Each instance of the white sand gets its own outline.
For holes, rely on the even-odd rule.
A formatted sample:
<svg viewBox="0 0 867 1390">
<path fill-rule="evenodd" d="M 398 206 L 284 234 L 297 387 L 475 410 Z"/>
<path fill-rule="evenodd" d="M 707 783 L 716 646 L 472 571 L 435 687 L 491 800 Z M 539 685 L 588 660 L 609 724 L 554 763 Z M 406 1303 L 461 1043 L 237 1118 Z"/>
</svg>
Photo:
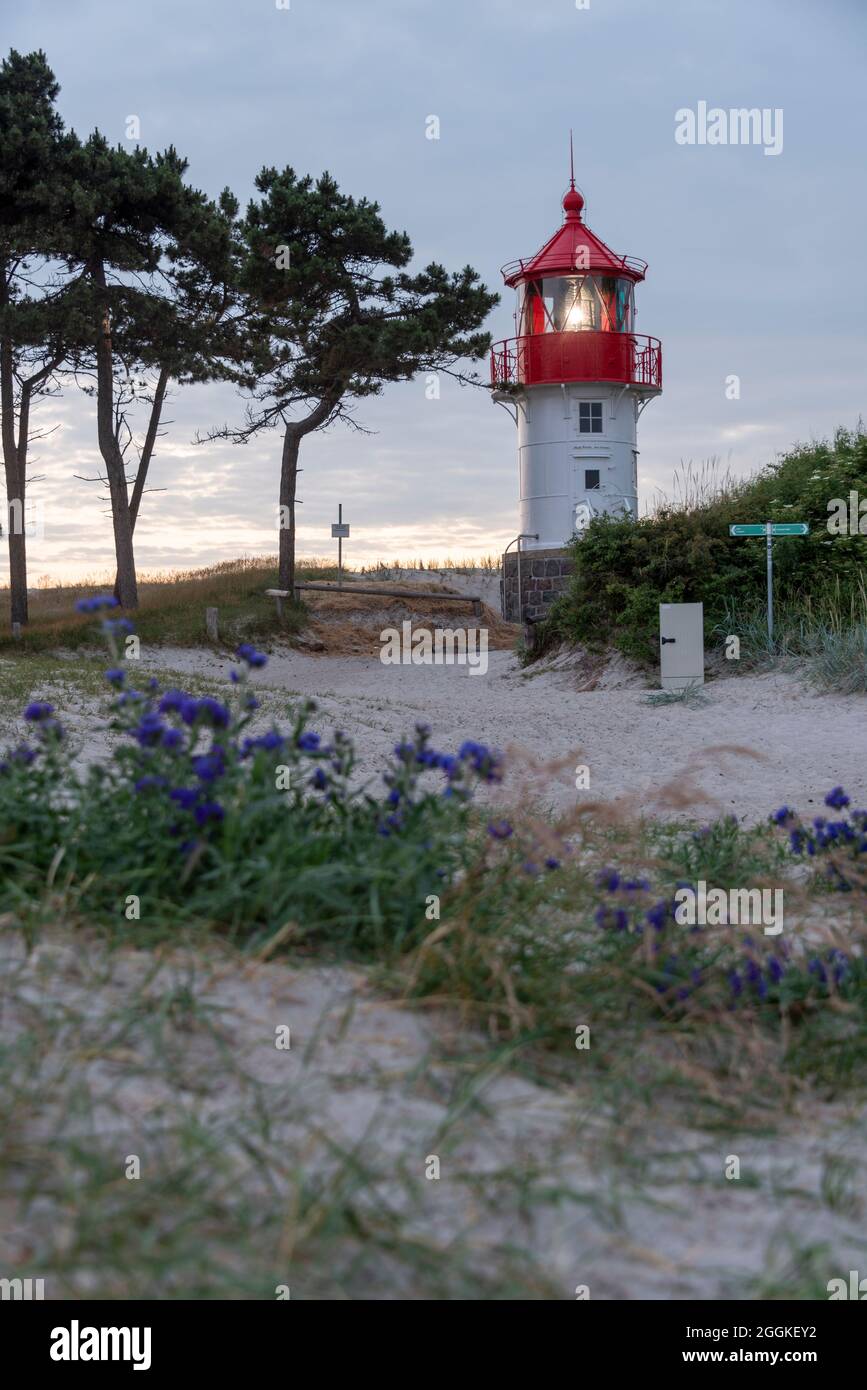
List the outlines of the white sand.
<svg viewBox="0 0 867 1390">
<path fill-rule="evenodd" d="M 28 1181 L 47 1150 L 78 1136 L 87 1153 L 101 1153 L 118 1174 L 112 1219 L 122 1220 L 124 1156 L 139 1153 L 148 1179 L 183 1147 L 174 1130 L 182 1115 L 208 1133 L 237 1168 L 237 1189 L 278 1221 L 288 1223 L 297 1171 L 332 1175 L 342 1150 L 369 1173 L 376 1199 L 409 1216 L 406 1231 L 446 1268 L 457 1258 L 450 1242 L 463 1235 L 488 1276 L 502 1270 L 510 1249 L 520 1285 L 529 1291 L 542 1275 L 550 1297 L 571 1300 L 577 1284 L 589 1285 L 591 1299 L 750 1298 L 760 1278 L 794 1269 L 793 1247 L 820 1249 L 823 1280 L 859 1266 L 865 1190 L 863 1118 L 803 1101 L 775 1135 L 748 1130 L 707 1134 L 685 1128 L 677 1114 L 636 1104 L 626 1133 L 583 1075 L 579 1052 L 571 1086 L 543 1088 L 509 1073 L 507 1058 L 475 1076 L 467 1094 L 469 1041 L 446 1013 L 378 1000 L 361 971 L 242 961 L 218 947 L 155 965 L 153 953 L 108 949 L 85 935 L 45 937 L 28 953 L 19 937 L 0 935 L 0 1030 L 6 1043 L 26 1031 L 33 1043 L 17 1050 L 13 1078 L 33 1099 L 17 1116 L 17 1151 L 29 1157 Z M 20 1225 L 9 1190 L 0 1199 L 0 1258 L 5 1273 L 40 1267 L 38 1255 L 70 1240 L 74 1212 L 45 1196 Z M 199 1009 L 154 1023 L 150 1010 L 129 1001 L 150 999 L 155 1007 L 179 986 Z M 411 1281 L 383 1270 L 363 1290 L 372 1299 L 419 1296 Z M 85 1259 L 66 1263 L 75 1291 L 105 1297 L 107 1273 L 91 1274 Z M 850 1204 L 832 1201 L 827 1183 L 837 1164 L 852 1174 Z M 332 1265 L 309 1272 L 328 1298 L 346 1296 Z M 138 1282 L 148 1276 L 132 1268 L 126 1296 L 168 1296 Z M 292 1298 L 309 1296 L 304 1262 L 292 1272 Z M 725 1164 L 733 1153 L 741 1160 L 741 1181 L 725 1181 Z M 259 1186 L 251 1151 L 266 1160 L 271 1183 Z M 423 1180 L 429 1155 L 441 1158 L 440 1181 Z M 91 1120 L 68 1103 L 72 1094 L 89 1096 Z M 275 1029 L 291 1028 L 291 1049 L 275 1049 Z M 224 1179 L 212 1191 L 216 1211 L 226 1199 Z M 166 1218 L 154 1203 L 154 1233 Z M 46 1297 L 64 1296 L 52 1279 Z"/>
<path fill-rule="evenodd" d="M 542 802 L 555 811 L 574 807 L 577 796 L 608 800 L 627 796 L 638 810 L 671 815 L 671 788 L 691 796 L 689 777 L 696 783 L 691 809 L 677 812 L 700 818 L 733 813 L 746 822 L 760 821 L 784 801 L 805 813 L 819 807 L 829 788 L 841 783 L 859 804 L 867 803 L 867 707 L 862 697 L 813 693 L 799 678 L 780 674 L 720 678 L 706 684 L 707 706 L 648 706 L 646 688 L 581 689 L 574 669 L 523 671 L 512 652 L 490 652 L 487 675 L 470 675 L 466 667 L 387 666 L 372 658 L 314 656 L 278 649 L 254 683 L 294 698 L 310 695 L 320 703 L 316 726 L 324 733 L 338 726 L 355 737 L 365 774 L 376 773 L 396 740 L 421 720 L 431 724 L 435 746 L 452 751 L 469 737 L 512 752 L 516 772 L 529 762 L 546 767 L 537 784 Z M 215 693 L 225 687 L 233 662 L 198 650 L 164 649 L 143 655 L 146 670 L 170 670 L 212 679 Z M 590 769 L 590 790 L 576 792 L 574 770 L 580 762 Z"/>
</svg>

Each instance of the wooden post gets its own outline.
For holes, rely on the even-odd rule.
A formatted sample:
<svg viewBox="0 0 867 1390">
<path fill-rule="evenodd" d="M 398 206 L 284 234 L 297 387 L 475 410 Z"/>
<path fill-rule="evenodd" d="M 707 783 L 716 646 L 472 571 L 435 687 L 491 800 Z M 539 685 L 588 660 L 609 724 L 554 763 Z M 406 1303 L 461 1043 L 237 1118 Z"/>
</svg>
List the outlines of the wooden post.
<svg viewBox="0 0 867 1390">
<path fill-rule="evenodd" d="M 207 607 L 205 613 L 206 629 L 208 637 L 212 642 L 217 643 L 219 639 L 218 628 L 218 609 L 215 607 Z"/>
<path fill-rule="evenodd" d="M 21 640 L 21 623 L 16 621 L 12 623 L 12 638 L 16 640 Z"/>
</svg>

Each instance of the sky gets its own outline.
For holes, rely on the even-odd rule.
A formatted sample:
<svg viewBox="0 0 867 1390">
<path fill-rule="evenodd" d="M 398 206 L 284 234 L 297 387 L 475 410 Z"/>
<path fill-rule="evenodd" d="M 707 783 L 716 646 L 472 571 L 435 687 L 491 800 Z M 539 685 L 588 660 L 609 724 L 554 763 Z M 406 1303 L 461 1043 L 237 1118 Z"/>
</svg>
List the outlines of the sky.
<svg viewBox="0 0 867 1390">
<path fill-rule="evenodd" d="M 395 0 L 153 0 L 144 5 L 90 0 L 0 0 L 5 46 L 45 51 L 61 85 L 59 111 L 81 136 L 97 126 L 112 142 L 125 142 L 129 116 L 139 117 L 142 144 L 153 152 L 172 143 L 189 159 L 188 180 L 214 197 L 228 184 L 245 205 L 260 167 L 291 165 L 298 173 L 330 172 L 346 192 L 378 201 L 387 225 L 410 233 L 417 269 L 434 259 L 452 270 L 470 263 L 502 297 L 487 326 L 496 339 L 513 334 L 513 293 L 502 285 L 501 265 L 536 251 L 558 227 L 569 171 L 569 129 L 574 131 L 576 182 L 586 198 L 585 220 L 615 251 L 648 260 L 647 281 L 638 288 L 637 330 L 662 339 L 664 389 L 639 422 L 639 505 L 673 489 L 677 468 L 715 459 L 735 476 L 747 476 L 796 443 L 821 438 L 860 419 L 867 362 L 864 273 L 867 5 L 863 0 Z M 302 446 L 298 543 L 301 556 L 333 556 L 330 526 L 341 502 L 352 533 L 344 548 L 347 563 L 479 556 L 501 552 L 519 528 L 515 425 L 485 390 L 443 382 L 436 400 L 421 377 L 361 403 L 356 417 L 369 434 L 338 427 L 308 437 Z M 269 432 L 247 446 L 193 443 L 197 432 L 242 418 L 243 403 L 229 385 L 175 391 L 135 533 L 140 574 L 195 568 L 231 558 L 275 553 L 280 440 Z M 29 543 L 31 584 L 109 574 L 113 557 L 111 527 L 99 485 L 78 480 L 99 473 L 94 402 L 72 389 L 40 409 L 32 470 L 45 533 Z M 745 107 L 776 112 L 776 155 L 760 144 L 678 143 L 679 113 L 702 103 L 725 111 Z M 8 581 L 8 560 L 2 546 L 0 584 Z"/>
</svg>

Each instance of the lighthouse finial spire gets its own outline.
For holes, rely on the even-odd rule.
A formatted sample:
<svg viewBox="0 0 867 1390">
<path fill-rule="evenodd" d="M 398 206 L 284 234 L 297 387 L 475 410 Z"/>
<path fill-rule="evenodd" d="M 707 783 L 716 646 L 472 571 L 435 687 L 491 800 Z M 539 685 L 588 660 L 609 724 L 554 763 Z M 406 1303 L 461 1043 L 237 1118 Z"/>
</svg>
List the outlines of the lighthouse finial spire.
<svg viewBox="0 0 867 1390">
<path fill-rule="evenodd" d="M 575 189 L 574 168 L 573 137 L 573 132 L 570 127 L 570 188 Z"/>
</svg>

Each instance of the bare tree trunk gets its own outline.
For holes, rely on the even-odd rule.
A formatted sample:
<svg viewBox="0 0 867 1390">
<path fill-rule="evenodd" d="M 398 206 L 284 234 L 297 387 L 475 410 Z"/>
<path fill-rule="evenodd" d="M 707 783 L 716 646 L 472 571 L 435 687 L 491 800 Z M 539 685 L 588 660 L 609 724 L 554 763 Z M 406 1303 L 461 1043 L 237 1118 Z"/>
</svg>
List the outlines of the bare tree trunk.
<svg viewBox="0 0 867 1390">
<path fill-rule="evenodd" d="M 0 411 L 2 415 L 2 443 L 7 501 L 7 525 L 10 573 L 11 623 L 28 623 L 28 604 L 25 517 L 25 483 L 23 463 L 19 456 L 15 433 L 13 354 L 11 341 L 6 336 L 0 345 Z"/>
<path fill-rule="evenodd" d="M 134 484 L 130 505 L 131 525 L 134 530 L 148 472 L 156 441 L 169 378 L 169 371 L 167 367 L 161 367 L 156 385 L 145 439 Z"/>
<path fill-rule="evenodd" d="M 280 514 L 278 586 L 293 595 L 295 579 L 295 540 L 296 532 L 295 511 L 297 487 L 298 459 L 301 437 L 298 425 L 290 424 L 285 429 L 282 453 L 280 488 Z M 288 520 L 288 525 L 283 523 Z"/>
<path fill-rule="evenodd" d="M 161 366 L 155 390 L 145 439 L 129 505 L 131 529 L 134 532 L 141 501 L 143 495 L 150 462 L 152 458 L 157 436 L 169 378 L 168 368 Z M 118 572 L 115 582 L 114 594 L 120 601 L 120 580 Z"/>
<path fill-rule="evenodd" d="M 117 595 L 122 606 L 130 610 L 139 607 L 133 544 L 133 530 L 124 462 L 114 428 L 114 389 L 110 306 L 107 299 L 104 267 L 99 262 L 94 270 L 94 281 L 103 292 L 99 306 L 100 323 L 96 343 L 97 381 L 97 422 L 99 447 L 106 469 L 110 493 L 117 567 Z"/>
<path fill-rule="evenodd" d="M 282 454 L 279 503 L 280 513 L 278 587 L 292 592 L 295 584 L 296 500 L 299 450 L 301 441 L 304 436 L 323 425 L 332 413 L 340 397 L 338 392 L 332 397 L 324 398 L 305 419 L 287 423 L 284 435 Z M 289 522 L 284 526 L 284 516 Z"/>
</svg>

